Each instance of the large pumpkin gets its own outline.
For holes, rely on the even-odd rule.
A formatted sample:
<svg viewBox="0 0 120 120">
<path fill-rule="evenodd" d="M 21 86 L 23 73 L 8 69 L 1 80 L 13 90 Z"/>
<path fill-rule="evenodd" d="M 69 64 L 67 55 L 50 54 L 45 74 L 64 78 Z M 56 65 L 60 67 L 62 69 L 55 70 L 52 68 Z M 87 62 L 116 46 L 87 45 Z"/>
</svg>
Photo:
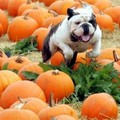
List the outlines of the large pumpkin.
<svg viewBox="0 0 120 120">
<path fill-rule="evenodd" d="M 1 106 L 4 108 L 9 108 L 14 102 L 18 100 L 18 97 L 25 98 L 31 97 L 35 97 L 44 100 L 42 101 L 46 101 L 45 96 L 42 90 L 37 84 L 30 81 L 19 81 L 14 83 L 13 83 L 7 87 L 4 91 L 1 96 Z"/>
<path fill-rule="evenodd" d="M 82 105 L 81 109 L 80 109 L 82 117 L 85 117 L 87 119 L 94 119 L 101 120 L 108 119 L 106 120 L 114 119 L 116 120 L 118 116 L 118 107 L 116 103 L 116 102 L 112 96 L 106 93 L 98 93 L 90 95 L 88 98 L 86 98 Z"/>
<path fill-rule="evenodd" d="M 39 120 L 39 118 L 35 113 L 30 110 L 24 110 L 10 109 L 5 109 L 7 110 L 2 110 L 0 113 L 0 120 Z"/>
<path fill-rule="evenodd" d="M 1 70 L 0 73 L 0 96 L 1 96 L 3 92 L 8 86 L 14 82 L 21 81 L 22 79 L 15 73 L 11 71 L 7 70 Z"/>
<path fill-rule="evenodd" d="M 7 31 L 9 39 L 13 42 L 20 41 L 22 39 L 29 37 L 31 34 L 32 36 L 32 34 L 39 26 L 37 22 L 32 18 L 27 16 L 27 15 L 23 16 L 20 16 L 16 17 L 10 22 L 8 27 L 8 31 Z"/>
<path fill-rule="evenodd" d="M 42 100 L 38 98 L 32 97 L 28 98 L 23 98 L 25 99 L 19 98 L 19 100 L 14 103 L 10 106 L 10 108 L 22 110 L 23 109 L 27 109 L 32 111 L 37 114 L 41 111 L 39 110 L 41 110 L 48 107 L 48 104 L 46 103 Z"/>
<path fill-rule="evenodd" d="M 45 72 L 44 72 L 40 74 L 36 80 L 36 84 L 40 86 L 40 88 L 44 91 L 46 98 L 47 102 L 50 101 L 50 95 L 53 94 L 54 96 L 54 100 L 57 101 L 58 101 L 64 98 L 65 97 L 66 97 L 73 93 L 74 89 L 74 85 L 72 79 L 65 73 L 61 71 L 55 70 L 50 70 Z"/>
</svg>

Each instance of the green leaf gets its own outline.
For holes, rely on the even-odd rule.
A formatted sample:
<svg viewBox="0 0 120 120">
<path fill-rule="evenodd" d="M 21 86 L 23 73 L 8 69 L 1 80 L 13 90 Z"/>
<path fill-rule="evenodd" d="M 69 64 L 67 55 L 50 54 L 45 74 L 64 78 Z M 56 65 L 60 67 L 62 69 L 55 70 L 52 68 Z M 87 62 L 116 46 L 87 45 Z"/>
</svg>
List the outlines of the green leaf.
<svg viewBox="0 0 120 120">
<path fill-rule="evenodd" d="M 2 70 L 7 70 L 8 66 L 8 63 L 6 63 L 2 68 Z"/>
<path fill-rule="evenodd" d="M 28 80 L 35 81 L 39 75 L 39 74 L 27 71 L 22 71 L 22 73 L 27 79 Z"/>
</svg>

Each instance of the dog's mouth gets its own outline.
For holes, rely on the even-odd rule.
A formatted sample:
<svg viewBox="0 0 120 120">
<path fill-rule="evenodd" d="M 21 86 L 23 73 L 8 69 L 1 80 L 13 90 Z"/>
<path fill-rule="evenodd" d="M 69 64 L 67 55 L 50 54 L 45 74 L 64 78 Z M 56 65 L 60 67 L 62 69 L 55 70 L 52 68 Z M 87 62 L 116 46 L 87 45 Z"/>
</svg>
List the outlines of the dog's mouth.
<svg viewBox="0 0 120 120">
<path fill-rule="evenodd" d="M 90 40 L 93 36 L 93 34 L 89 35 L 88 33 L 88 35 L 84 35 L 78 36 L 73 33 L 72 32 L 72 36 L 76 38 L 77 40 L 78 38 L 78 41 L 86 42 L 90 41 Z"/>
</svg>

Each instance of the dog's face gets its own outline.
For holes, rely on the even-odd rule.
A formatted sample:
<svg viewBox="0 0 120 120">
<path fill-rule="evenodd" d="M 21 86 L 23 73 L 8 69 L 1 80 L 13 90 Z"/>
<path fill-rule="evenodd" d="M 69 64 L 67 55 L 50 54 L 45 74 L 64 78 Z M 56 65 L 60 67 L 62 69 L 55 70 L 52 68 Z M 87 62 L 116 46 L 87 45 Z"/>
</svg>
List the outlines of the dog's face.
<svg viewBox="0 0 120 120">
<path fill-rule="evenodd" d="M 69 29 L 70 27 L 71 40 L 75 42 L 79 41 L 86 42 L 90 41 L 90 40 L 93 36 L 96 29 L 97 25 L 96 21 L 95 16 L 92 11 L 92 8 L 87 9 L 89 8 L 72 9 L 71 9 L 69 8 L 67 12 L 68 12 L 68 19 Z"/>
</svg>

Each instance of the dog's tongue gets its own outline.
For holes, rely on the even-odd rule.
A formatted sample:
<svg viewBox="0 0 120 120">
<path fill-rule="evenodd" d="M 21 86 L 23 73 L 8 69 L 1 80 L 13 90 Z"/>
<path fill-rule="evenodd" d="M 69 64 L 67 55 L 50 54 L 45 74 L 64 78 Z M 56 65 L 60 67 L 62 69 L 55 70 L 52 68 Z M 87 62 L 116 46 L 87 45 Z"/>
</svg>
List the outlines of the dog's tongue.
<svg viewBox="0 0 120 120">
<path fill-rule="evenodd" d="M 81 36 L 82 40 L 82 41 L 86 42 L 90 40 L 90 35 L 83 35 Z"/>
</svg>

